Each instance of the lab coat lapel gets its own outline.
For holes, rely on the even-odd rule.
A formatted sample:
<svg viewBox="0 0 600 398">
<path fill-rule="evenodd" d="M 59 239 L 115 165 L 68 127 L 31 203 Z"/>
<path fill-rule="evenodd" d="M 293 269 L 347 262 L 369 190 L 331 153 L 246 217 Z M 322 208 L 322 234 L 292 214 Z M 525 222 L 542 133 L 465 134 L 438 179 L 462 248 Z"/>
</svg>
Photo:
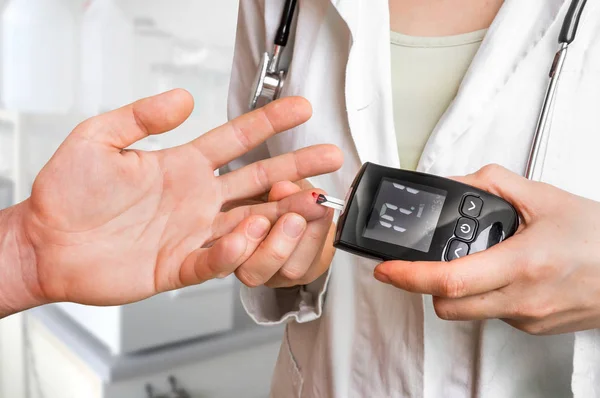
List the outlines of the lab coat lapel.
<svg viewBox="0 0 600 398">
<path fill-rule="evenodd" d="M 315 79 L 309 74 L 312 69 L 309 67 L 314 57 L 320 30 L 330 4 L 325 0 L 299 0 L 297 13 L 288 45 L 281 60 L 280 66 L 288 69 L 286 80 L 280 94 L 282 98 L 294 95 L 299 95 L 309 99 L 314 95 L 313 89 Z M 291 151 L 296 144 L 302 146 L 315 144 L 313 141 L 305 141 L 307 134 L 300 134 L 298 130 L 302 130 L 304 126 L 298 128 L 271 138 L 266 144 L 271 154 Z M 274 31 L 276 31 L 281 15 L 282 0 L 267 0 L 273 3 L 273 8 L 277 10 L 274 14 L 270 15 L 271 23 L 275 26 Z M 324 86 L 319 88 L 326 90 L 330 88 Z"/>
<path fill-rule="evenodd" d="M 387 51 L 382 51 L 381 42 L 389 43 L 389 10 L 387 1 L 359 0 L 330 0 L 349 28 L 351 44 L 346 73 L 345 98 L 350 131 L 361 163 L 372 162 L 394 167 L 399 167 L 397 147 L 394 126 L 391 96 L 391 72 L 389 46 Z"/>
<path fill-rule="evenodd" d="M 293 46 L 293 55 L 291 64 L 288 73 L 287 83 L 284 87 L 282 94 L 283 98 L 289 93 L 293 93 L 302 92 L 301 88 L 306 84 L 307 78 L 304 76 L 307 70 L 306 65 L 310 62 L 318 35 L 319 27 L 323 22 L 326 11 L 327 3 L 320 0 L 299 0 L 296 26 L 293 27 L 297 33 L 291 35 L 291 40 L 289 45 Z"/>
<path fill-rule="evenodd" d="M 465 76 L 455 99 L 433 132 L 420 161 L 419 169 L 426 172 L 430 171 L 440 153 L 450 148 L 455 141 L 468 130 L 473 120 L 486 111 L 487 107 L 519 67 L 521 62 L 549 31 L 563 13 L 561 7 L 567 7 L 566 0 L 506 0 L 491 27 Z M 547 70 L 540 70 L 540 78 L 545 78 Z M 552 60 L 548 59 L 548 69 Z M 556 44 L 558 50 L 558 36 Z"/>
</svg>

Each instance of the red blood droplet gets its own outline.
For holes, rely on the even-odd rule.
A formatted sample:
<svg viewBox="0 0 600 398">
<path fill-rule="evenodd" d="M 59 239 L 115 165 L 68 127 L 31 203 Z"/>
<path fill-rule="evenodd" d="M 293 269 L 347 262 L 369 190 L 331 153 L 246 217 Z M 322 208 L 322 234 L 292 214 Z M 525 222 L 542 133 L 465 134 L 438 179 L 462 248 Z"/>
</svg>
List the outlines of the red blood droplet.
<svg viewBox="0 0 600 398">
<path fill-rule="evenodd" d="M 315 192 L 312 193 L 313 198 L 317 200 L 318 198 L 319 200 L 319 194 Z"/>
</svg>

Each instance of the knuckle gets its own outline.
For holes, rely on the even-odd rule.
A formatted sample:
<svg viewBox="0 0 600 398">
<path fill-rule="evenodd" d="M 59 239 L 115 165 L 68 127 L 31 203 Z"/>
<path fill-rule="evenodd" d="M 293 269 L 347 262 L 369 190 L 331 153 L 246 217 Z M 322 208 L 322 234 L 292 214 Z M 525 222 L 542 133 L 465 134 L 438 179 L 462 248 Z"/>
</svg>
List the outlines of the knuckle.
<svg viewBox="0 0 600 398">
<path fill-rule="evenodd" d="M 548 318 L 557 312 L 555 306 L 550 303 L 542 303 L 535 307 L 535 315 L 536 315 L 535 319 L 543 320 Z"/>
<path fill-rule="evenodd" d="M 550 316 L 555 313 L 555 308 L 550 304 L 542 302 L 534 301 L 529 301 L 531 302 L 526 302 L 519 305 L 516 305 L 513 311 L 513 315 L 517 318 L 525 319 L 533 321 L 542 321 Z"/>
<path fill-rule="evenodd" d="M 498 176 L 502 169 L 502 167 L 497 164 L 489 164 L 484 166 L 476 173 L 478 177 L 479 177 L 486 180 L 494 181 L 494 177 Z"/>
<path fill-rule="evenodd" d="M 301 162 L 299 157 L 297 151 L 291 154 L 293 161 L 295 175 L 300 178 L 301 178 L 308 173 L 304 173 L 303 163 Z"/>
<path fill-rule="evenodd" d="M 514 318 L 521 319 L 533 319 L 535 311 L 535 307 L 532 303 L 524 302 L 525 303 L 514 304 L 510 312 Z"/>
<path fill-rule="evenodd" d="M 264 283 L 264 287 L 265 286 L 272 289 L 281 288 L 285 287 L 286 282 L 277 274 L 274 275 L 274 276 Z"/>
<path fill-rule="evenodd" d="M 260 286 L 264 284 L 264 281 L 258 275 L 243 268 L 239 268 L 235 273 L 238 279 L 245 285 L 250 288 L 255 288 Z"/>
<path fill-rule="evenodd" d="M 208 274 L 212 277 L 214 277 L 219 274 L 223 272 L 223 265 L 214 261 L 210 261 L 207 265 L 208 270 Z"/>
<path fill-rule="evenodd" d="M 241 146 L 243 150 L 248 151 L 253 148 L 252 147 L 251 142 L 252 142 L 249 136 L 247 131 L 242 128 L 234 121 L 232 121 L 232 125 L 231 125 L 235 136 L 237 140 Z"/>
<path fill-rule="evenodd" d="M 265 192 L 269 190 L 270 186 L 267 171 L 265 168 L 264 163 L 263 161 L 258 161 L 260 162 L 255 163 L 254 172 L 255 181 Z"/>
<path fill-rule="evenodd" d="M 466 289 L 464 279 L 460 276 L 449 273 L 443 277 L 441 285 L 441 293 L 444 297 L 453 298 L 459 298 L 464 297 Z"/>
<path fill-rule="evenodd" d="M 287 289 L 301 285 L 301 283 L 295 281 L 291 281 L 286 279 L 279 273 L 278 273 L 271 278 L 271 279 L 264 283 L 265 286 L 271 288 L 276 289 Z"/>
<path fill-rule="evenodd" d="M 522 278 L 527 282 L 537 282 L 553 278 L 560 273 L 561 267 L 555 263 L 546 261 L 545 254 L 541 253 L 529 254 L 527 259 L 520 264 Z"/>
<path fill-rule="evenodd" d="M 284 250 L 282 248 L 276 247 L 271 247 L 268 251 L 267 255 L 270 261 L 268 262 L 275 264 L 282 264 L 286 262 L 288 258 L 288 253 Z"/>
<path fill-rule="evenodd" d="M 229 198 L 233 196 L 231 191 L 230 184 L 225 180 L 221 180 L 220 191 L 219 190 L 221 200 L 224 202 Z M 223 206 L 222 207 L 221 212 L 225 212 L 230 209 Z"/>
<path fill-rule="evenodd" d="M 262 108 L 259 113 L 264 119 L 264 121 L 268 129 L 270 134 L 275 134 L 278 130 L 275 125 L 274 121 L 272 120 L 272 116 L 270 112 L 267 111 L 274 108 Z"/>
<path fill-rule="evenodd" d="M 275 289 L 283 287 L 281 286 L 275 282 L 273 282 L 269 281 L 264 284 L 265 286 L 271 289 Z"/>
<path fill-rule="evenodd" d="M 325 237 L 325 235 L 328 231 L 328 229 L 324 231 L 322 230 L 324 229 L 316 230 L 312 228 L 308 228 L 305 232 L 304 236 L 305 237 L 303 238 L 316 243 L 320 243 Z"/>
<path fill-rule="evenodd" d="M 284 283 L 283 283 L 280 281 L 269 281 L 264 284 L 264 285 L 269 288 L 272 289 L 279 289 L 289 287 Z"/>
<path fill-rule="evenodd" d="M 527 322 L 520 325 L 519 329 L 528 334 L 534 336 L 539 336 L 547 334 L 551 330 L 548 323 L 544 322 Z"/>
<path fill-rule="evenodd" d="M 143 116 L 140 113 L 138 108 L 135 104 L 132 108 L 132 112 L 134 120 L 139 129 L 143 132 L 146 136 L 150 134 L 150 130 L 149 130 L 147 125 L 145 124 Z M 169 115 L 161 115 L 161 116 L 165 117 L 163 116 L 169 117 Z"/>
<path fill-rule="evenodd" d="M 305 274 L 305 273 L 304 269 L 298 267 L 288 266 L 284 266 L 280 271 L 281 276 L 286 279 L 290 281 L 297 281 L 303 278 Z"/>
<path fill-rule="evenodd" d="M 456 320 L 460 319 L 459 314 L 456 307 L 452 304 L 447 301 L 443 300 L 438 300 L 434 305 L 434 309 L 437 315 L 440 319 L 449 321 Z"/>
</svg>

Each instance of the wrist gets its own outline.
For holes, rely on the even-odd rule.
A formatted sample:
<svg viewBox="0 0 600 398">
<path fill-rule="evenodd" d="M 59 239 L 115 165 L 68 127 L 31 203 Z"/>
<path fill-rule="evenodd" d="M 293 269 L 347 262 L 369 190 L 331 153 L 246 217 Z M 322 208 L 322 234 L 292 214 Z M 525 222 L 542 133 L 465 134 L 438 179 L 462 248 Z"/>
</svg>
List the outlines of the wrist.
<svg viewBox="0 0 600 398">
<path fill-rule="evenodd" d="M 26 201 L 12 207 L 0 211 L 0 318 L 41 305 L 46 304 L 40 286 L 37 269 L 37 262 L 34 248 L 26 232 L 25 224 L 28 207 L 28 202 Z"/>
</svg>

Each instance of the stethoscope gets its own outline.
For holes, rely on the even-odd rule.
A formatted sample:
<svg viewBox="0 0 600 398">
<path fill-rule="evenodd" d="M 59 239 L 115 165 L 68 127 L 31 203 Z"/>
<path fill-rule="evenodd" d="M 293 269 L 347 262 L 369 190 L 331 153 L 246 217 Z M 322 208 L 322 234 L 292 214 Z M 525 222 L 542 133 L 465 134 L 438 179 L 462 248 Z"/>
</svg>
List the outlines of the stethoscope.
<svg viewBox="0 0 600 398">
<path fill-rule="evenodd" d="M 250 110 L 255 109 L 260 99 L 264 99 L 268 102 L 279 98 L 282 89 L 285 82 L 287 71 L 279 68 L 281 55 L 288 42 L 289 37 L 297 2 L 297 0 L 286 0 L 283 11 L 280 23 L 274 42 L 274 46 L 272 55 L 266 52 L 262 56 L 257 74 L 251 94 L 249 105 Z"/>
<path fill-rule="evenodd" d="M 575 39 L 580 19 L 586 4 L 587 0 L 572 0 L 564 21 L 559 37 L 559 49 L 555 56 L 549 75 L 550 79 L 536 127 L 529 157 L 527 164 L 525 175 L 529 180 L 540 180 L 545 154 L 545 149 L 549 136 L 548 122 L 556 95 L 558 84 L 567 55 L 568 49 Z M 281 54 L 287 44 L 296 7 L 298 0 L 286 0 L 280 24 L 274 42 L 272 55 L 266 52 L 262 56 L 252 91 L 249 106 L 250 110 L 256 109 L 258 102 L 262 99 L 268 102 L 279 98 L 285 82 L 287 71 L 279 68 Z"/>
<path fill-rule="evenodd" d="M 567 55 L 568 49 L 575 39 L 580 19 L 584 9 L 587 0 L 572 0 L 564 21 L 559 37 L 559 49 L 556 54 L 549 73 L 550 81 L 545 95 L 544 100 L 535 131 L 532 145 L 525 173 L 526 178 L 537 181 L 541 180 L 541 176 L 545 155 L 545 150 L 549 137 L 549 132 L 548 121 L 551 114 L 551 109 L 554 102 L 559 81 Z"/>
</svg>

